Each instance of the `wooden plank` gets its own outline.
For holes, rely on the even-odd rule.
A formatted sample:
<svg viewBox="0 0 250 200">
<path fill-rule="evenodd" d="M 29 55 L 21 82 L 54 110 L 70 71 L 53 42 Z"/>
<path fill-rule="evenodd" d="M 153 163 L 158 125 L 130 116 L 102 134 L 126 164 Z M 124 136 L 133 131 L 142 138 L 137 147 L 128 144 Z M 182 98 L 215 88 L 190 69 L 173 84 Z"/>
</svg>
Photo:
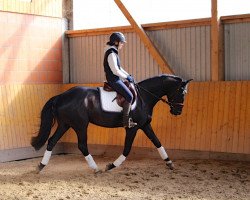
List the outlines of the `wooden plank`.
<svg viewBox="0 0 250 200">
<path fill-rule="evenodd" d="M 186 132 L 185 136 L 186 137 L 182 139 L 185 139 L 185 145 L 184 149 L 192 149 L 191 146 L 192 146 L 190 140 L 191 142 L 191 135 L 194 134 L 192 128 L 191 129 L 192 125 L 193 108 L 194 97 L 195 95 L 195 88 L 197 84 L 197 83 L 192 82 L 194 83 L 190 83 L 189 88 L 188 102 L 187 106 L 188 120 L 185 132 Z M 193 123 L 195 123 L 194 121 Z"/>
<path fill-rule="evenodd" d="M 9 114 L 7 100 L 6 86 L 5 84 L 2 88 L 2 101 L 4 116 L 4 122 L 3 120 L 4 126 L 4 131 L 1 136 L 3 138 L 4 144 L 4 149 L 9 149 L 10 145 L 9 142 L 8 135 L 10 135 L 9 126 L 10 126 L 9 119 Z"/>
<path fill-rule="evenodd" d="M 221 19 L 221 20 L 223 23 L 224 24 L 237 23 L 250 22 L 250 14 L 243 14 L 241 15 L 222 16 Z"/>
<path fill-rule="evenodd" d="M 200 74 L 201 76 L 201 80 L 206 80 L 206 53 L 205 54 L 206 47 L 205 43 L 206 39 L 206 28 L 207 27 L 204 26 L 200 27 L 200 59 L 199 57 L 200 63 L 200 69 L 203 69 Z"/>
<path fill-rule="evenodd" d="M 191 129 L 192 133 L 191 131 L 190 144 L 190 148 L 196 150 L 196 146 L 195 145 L 197 137 L 198 139 L 197 132 L 197 123 L 198 111 L 197 107 L 198 109 L 199 97 L 199 84 L 196 84 L 196 85 L 193 90 L 194 90 L 194 95 L 193 99 L 194 97 L 192 104 L 192 110 L 191 125 Z"/>
<path fill-rule="evenodd" d="M 93 29 L 77 30 L 69 30 L 65 32 L 68 37 L 77 37 L 81 36 L 81 37 L 85 36 L 100 35 L 107 35 L 112 33 L 113 32 L 121 31 L 121 32 L 125 33 L 129 32 L 133 32 L 133 28 L 130 26 L 118 26 L 118 27 L 100 28 Z"/>
<path fill-rule="evenodd" d="M 174 28 L 183 28 L 197 26 L 209 26 L 211 22 L 210 18 L 205 18 L 201 19 L 183 20 L 179 21 L 167 22 L 154 23 L 144 24 L 141 25 L 144 30 L 146 31 L 150 31 Z M 133 28 L 130 26 L 116 26 L 118 27 L 98 28 L 93 29 L 75 30 L 69 30 L 65 32 L 68 37 L 74 37 L 85 36 L 96 35 L 111 34 L 112 32 L 121 31 L 125 33 L 133 32 Z"/>
<path fill-rule="evenodd" d="M 219 84 L 215 84 L 214 91 L 213 90 L 214 95 L 213 100 L 213 108 L 212 115 L 211 132 L 211 144 L 210 151 L 216 151 L 216 138 L 217 134 L 218 120 L 218 113 L 219 105 L 221 105 L 220 98 L 219 100 L 220 89 Z"/>
<path fill-rule="evenodd" d="M 20 95 L 18 91 L 19 91 L 19 85 L 11 85 L 11 97 L 12 95 L 14 96 L 12 99 L 11 104 L 15 117 L 13 117 L 12 123 L 13 123 L 12 127 L 14 128 L 15 133 L 16 134 L 11 136 L 16 139 L 15 146 L 15 148 L 19 147 L 23 147 L 24 145 L 24 139 L 25 135 L 23 136 L 21 136 L 21 134 L 23 127 L 21 114 L 23 111 L 20 106 L 19 104 L 20 102 Z"/>
<path fill-rule="evenodd" d="M 195 122 L 196 124 L 195 142 L 195 148 L 196 150 L 200 150 L 201 148 L 201 144 L 202 138 L 204 133 L 202 133 L 202 117 L 204 110 L 203 111 L 204 91 L 204 86 L 203 88 L 204 83 L 200 83 L 197 85 L 198 91 L 197 101 L 196 108 L 197 112 L 196 115 L 197 117 Z"/>
<path fill-rule="evenodd" d="M 220 106 L 223 106 L 223 115 L 221 131 L 221 136 L 222 144 L 219 146 L 221 146 L 221 150 L 222 152 L 226 152 L 228 141 L 228 135 L 229 121 L 229 116 L 230 112 L 232 112 L 229 106 L 230 88 L 230 84 L 229 82 L 225 82 L 224 86 L 225 90 L 224 97 L 224 103 Z"/>
<path fill-rule="evenodd" d="M 235 117 L 235 113 L 238 108 L 237 109 L 236 100 L 236 83 L 230 84 L 230 83 L 228 84 L 229 90 L 230 90 L 227 98 L 229 99 L 228 114 L 228 121 L 227 132 L 225 134 L 227 135 L 226 152 L 228 151 L 232 152 L 233 140 L 233 130 Z"/>
<path fill-rule="evenodd" d="M 7 142 L 9 148 L 13 148 L 13 144 L 15 143 L 15 137 L 13 137 L 15 134 L 13 127 L 12 125 L 11 127 L 12 122 L 12 118 L 11 120 L 13 114 L 11 102 L 11 92 L 9 86 L 11 85 L 6 85 L 5 90 L 6 97 L 5 106 L 8 114 L 7 117 L 7 126 L 8 124 L 7 137 L 8 141 Z"/>
<path fill-rule="evenodd" d="M 3 87 L 5 87 L 1 85 L 0 88 L 0 100 L 1 98 L 0 105 L 0 138 L 1 136 L 0 145 L 0 149 L 4 149 L 5 147 L 5 139 L 4 134 L 6 133 L 5 128 L 6 127 L 5 118 L 4 106 L 3 101 Z"/>
<path fill-rule="evenodd" d="M 177 117 L 176 119 L 176 123 L 175 138 L 175 149 L 180 149 L 180 146 L 182 138 L 182 132 L 181 130 L 183 122 L 183 113 L 182 115 Z"/>
<path fill-rule="evenodd" d="M 204 138 L 204 142 L 200 143 L 205 145 L 204 146 L 202 145 L 203 149 L 206 151 L 210 151 L 211 145 L 212 123 L 213 115 L 214 97 L 215 84 L 212 82 L 206 82 L 207 87 L 203 89 L 208 90 L 208 93 L 205 92 L 204 98 L 208 100 L 206 101 L 204 101 L 204 105 L 206 112 L 204 112 L 203 119 L 204 127 L 203 131 L 205 136 Z"/>
<path fill-rule="evenodd" d="M 234 153 L 236 153 L 238 150 L 239 131 L 240 115 L 241 98 L 241 91 L 242 93 L 241 86 L 242 82 L 236 82 L 236 87 L 235 98 L 235 102 L 234 107 L 235 111 L 233 124 L 233 128 L 232 147 L 231 151 Z"/>
<path fill-rule="evenodd" d="M 32 86 L 30 85 L 29 84 L 27 91 L 26 89 L 27 101 L 28 102 L 27 106 L 29 109 L 29 114 L 27 115 L 31 115 L 30 116 L 29 120 L 31 124 L 30 125 L 30 131 L 29 135 L 32 136 L 32 134 L 34 134 L 37 130 L 37 126 L 39 126 L 39 121 L 38 123 L 39 118 L 34 116 L 38 116 L 40 113 L 40 109 L 38 112 L 38 110 L 35 105 L 36 105 L 34 101 L 32 90 Z"/>
<path fill-rule="evenodd" d="M 178 116 L 169 115 L 171 116 L 171 124 L 170 128 L 171 126 L 170 139 L 170 145 L 171 149 L 175 149 L 176 147 L 175 148 L 176 140 L 176 128 L 177 130 L 176 121 L 178 119 L 176 119 Z"/>
<path fill-rule="evenodd" d="M 219 104 L 218 111 L 217 116 L 218 114 L 217 122 L 216 139 L 216 147 L 215 145 L 216 151 L 220 152 L 224 149 L 222 149 L 223 140 L 222 142 L 223 129 L 224 125 L 223 122 L 223 118 L 225 114 L 225 95 L 226 87 L 224 82 L 220 82 L 219 87 Z"/>
<path fill-rule="evenodd" d="M 247 100 L 248 102 L 247 95 L 247 82 L 242 82 L 242 86 L 241 91 L 242 89 L 241 98 L 240 114 L 239 129 L 239 134 L 238 149 L 237 153 L 245 153 L 244 150 L 244 145 L 246 138 L 247 140 L 246 134 L 247 136 L 247 130 L 245 129 L 246 123 L 246 122 L 250 120 L 245 120 L 250 117 L 248 115 L 248 117 L 246 116 L 247 106 Z M 249 135 L 249 131 L 248 129 L 248 133 Z"/>
<path fill-rule="evenodd" d="M 117 5 L 120 9 L 124 15 L 130 23 L 132 27 L 133 27 L 140 37 L 145 46 L 149 51 L 152 56 L 156 61 L 160 67 L 163 73 L 166 73 L 173 74 L 173 70 L 172 70 L 167 62 L 157 49 L 156 49 L 154 45 L 148 37 L 142 26 L 134 20 L 134 19 L 123 4 L 120 0 L 114 0 Z"/>
<path fill-rule="evenodd" d="M 191 46 L 191 28 L 185 28 L 185 41 L 186 41 L 185 43 L 186 47 L 185 45 L 186 57 L 185 62 L 186 66 L 186 70 L 191 76 L 190 70 L 191 72 L 191 50 L 190 52 Z"/>
<path fill-rule="evenodd" d="M 169 106 L 167 106 L 166 110 L 163 110 L 162 108 L 158 111 L 163 118 L 162 120 L 164 120 L 166 117 L 166 125 L 164 131 L 163 129 L 164 133 L 166 130 L 165 137 L 166 135 L 165 141 L 166 147 L 171 148 L 172 146 L 171 135 L 173 130 L 172 129 L 172 117 L 170 113 L 169 114 L 170 110 Z M 157 130 L 157 129 L 155 131 L 159 132 L 163 131 L 161 129 Z"/>
<path fill-rule="evenodd" d="M 7 118 L 9 127 L 7 128 L 9 128 L 8 135 L 7 135 L 9 148 L 14 148 L 17 143 L 17 141 L 15 135 L 16 135 L 14 126 L 12 126 L 13 120 L 13 113 L 14 115 L 13 111 L 12 96 L 12 92 L 10 86 L 11 85 L 6 85 L 6 106 L 8 114 Z"/>
<path fill-rule="evenodd" d="M 210 25 L 211 21 L 210 18 L 200 18 L 202 19 L 198 19 L 182 20 L 178 21 L 164 22 L 152 23 L 146 24 L 142 24 L 143 29 L 147 31 L 152 30 L 170 29 L 175 28 L 177 29 L 178 28 L 195 27 L 198 26 L 206 26 Z"/>
<path fill-rule="evenodd" d="M 191 95 L 190 92 L 190 86 L 191 82 L 188 87 L 188 92 L 186 96 L 185 97 L 184 105 L 183 110 L 181 124 L 180 135 L 181 139 L 179 149 L 185 149 L 185 143 L 186 143 L 185 141 L 186 135 L 188 131 L 187 130 L 187 123 L 188 125 L 190 121 L 189 119 L 188 110 L 190 103 L 189 96 Z"/>
<path fill-rule="evenodd" d="M 245 132 L 244 147 L 244 152 L 245 154 L 249 154 L 250 152 L 250 104 L 249 100 L 247 101 L 246 112 L 246 116 L 245 121 L 246 119 L 245 128 Z M 250 84 L 248 81 L 248 89 L 246 90 L 247 94 L 247 99 L 249 99 L 250 99 Z"/>
<path fill-rule="evenodd" d="M 195 30 L 195 36 L 196 34 L 195 41 L 195 45 L 196 43 L 195 50 L 195 77 L 197 77 L 197 80 L 206 80 L 201 78 L 201 72 L 204 71 L 201 64 L 201 54 L 203 50 L 202 48 L 201 50 L 201 43 L 202 45 L 201 38 L 202 33 L 201 31 L 202 27 L 196 27 Z"/>
</svg>

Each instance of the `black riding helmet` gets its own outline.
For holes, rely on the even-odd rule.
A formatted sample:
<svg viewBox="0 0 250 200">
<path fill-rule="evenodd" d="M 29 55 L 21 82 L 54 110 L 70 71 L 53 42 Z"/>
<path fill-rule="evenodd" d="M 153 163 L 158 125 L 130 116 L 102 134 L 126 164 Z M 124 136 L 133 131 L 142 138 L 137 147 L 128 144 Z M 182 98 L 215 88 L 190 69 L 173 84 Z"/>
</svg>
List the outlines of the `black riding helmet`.
<svg viewBox="0 0 250 200">
<path fill-rule="evenodd" d="M 114 45 L 116 41 L 117 42 L 122 42 L 126 43 L 126 40 L 124 35 L 122 34 L 124 33 L 119 32 L 115 32 L 110 35 L 109 42 L 106 43 L 109 45 Z"/>
</svg>

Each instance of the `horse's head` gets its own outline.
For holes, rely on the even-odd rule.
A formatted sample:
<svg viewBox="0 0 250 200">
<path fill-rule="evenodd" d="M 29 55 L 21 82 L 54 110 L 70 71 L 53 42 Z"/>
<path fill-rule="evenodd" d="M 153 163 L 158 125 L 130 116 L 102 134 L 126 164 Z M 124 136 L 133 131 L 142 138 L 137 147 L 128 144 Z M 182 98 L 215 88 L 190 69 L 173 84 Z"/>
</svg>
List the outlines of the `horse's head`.
<svg viewBox="0 0 250 200">
<path fill-rule="evenodd" d="M 170 107 L 170 113 L 174 115 L 179 115 L 183 112 L 182 111 L 184 104 L 185 95 L 187 94 L 187 90 L 189 82 L 193 80 L 192 79 L 186 80 L 182 80 L 181 78 L 173 76 L 168 76 L 163 82 L 167 92 L 166 91 L 167 99 L 168 99 L 167 103 Z"/>
</svg>

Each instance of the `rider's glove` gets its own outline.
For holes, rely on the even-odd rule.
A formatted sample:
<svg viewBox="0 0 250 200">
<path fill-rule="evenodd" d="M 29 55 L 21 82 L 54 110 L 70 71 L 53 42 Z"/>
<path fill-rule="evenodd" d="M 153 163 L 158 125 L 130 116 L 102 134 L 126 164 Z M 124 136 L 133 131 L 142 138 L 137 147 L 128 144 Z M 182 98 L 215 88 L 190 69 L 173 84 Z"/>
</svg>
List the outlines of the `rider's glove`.
<svg viewBox="0 0 250 200">
<path fill-rule="evenodd" d="M 134 79 L 130 74 L 129 76 L 128 74 L 127 79 L 130 83 L 134 83 Z"/>
</svg>

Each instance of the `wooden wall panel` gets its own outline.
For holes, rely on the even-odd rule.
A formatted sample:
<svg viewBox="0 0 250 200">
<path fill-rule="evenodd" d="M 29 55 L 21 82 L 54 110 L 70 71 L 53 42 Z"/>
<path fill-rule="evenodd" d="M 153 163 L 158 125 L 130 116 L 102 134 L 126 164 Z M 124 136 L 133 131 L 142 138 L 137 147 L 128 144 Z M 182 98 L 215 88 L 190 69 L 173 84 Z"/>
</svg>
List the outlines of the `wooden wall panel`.
<svg viewBox="0 0 250 200">
<path fill-rule="evenodd" d="M 186 79 L 192 78 L 196 81 L 206 81 L 210 80 L 210 26 L 202 26 L 200 27 L 194 27 L 158 30 L 147 31 L 148 36 L 166 59 L 176 74 Z M 97 35 L 92 35 L 73 37 L 69 39 L 70 47 L 70 83 L 98 83 L 105 80 L 105 76 L 103 66 L 103 58 L 105 45 L 108 40 L 109 35 L 107 34 L 100 35 L 93 31 Z M 121 64 L 128 73 L 132 74 L 138 82 L 139 81 L 161 73 L 159 66 L 150 54 L 138 35 L 132 32 L 126 32 L 125 35 L 127 43 L 119 54 L 121 58 Z"/>
<path fill-rule="evenodd" d="M 52 96 L 58 94 L 61 90 L 61 86 L 56 84 L 52 85 L 21 85 L 21 84 L 11 85 L 0 85 L 0 144 L 0 150 L 6 149 L 10 149 L 30 146 L 30 140 L 33 134 L 38 130 L 40 114 L 41 109 L 46 101 Z"/>
<path fill-rule="evenodd" d="M 249 54 L 250 50 L 250 22 L 248 21 L 249 22 L 235 23 L 225 24 L 224 27 L 225 49 L 225 80 L 249 80 L 250 78 L 250 66 L 249 68 L 250 62 Z"/>
<path fill-rule="evenodd" d="M 248 100 L 250 97 L 250 81 L 243 82 L 191 82 L 182 115 L 177 117 L 170 114 L 168 105 L 160 102 L 155 106 L 152 124 L 156 134 L 162 143 L 162 145 L 168 149 L 205 151 L 250 154 L 250 104 Z M 55 85 L 50 84 L 38 85 L 19 85 L 0 85 L 0 150 L 17 148 L 30 146 L 30 139 L 33 133 L 36 132 L 40 121 L 39 117 L 42 107 L 47 100 L 51 97 L 74 86 L 74 84 L 69 84 L 63 85 L 59 84 Z M 125 132 L 123 128 L 115 128 L 111 129 L 90 125 L 88 128 L 88 144 L 117 145 L 123 146 L 125 136 Z M 139 131 L 135 139 L 133 146 L 138 147 L 147 147 L 154 148 L 150 140 L 145 136 L 143 132 Z M 60 141 L 74 143 L 77 141 L 75 132 L 71 129 Z M 97 83 L 92 86 L 97 86 Z"/>
<path fill-rule="evenodd" d="M 56 17 L 62 17 L 62 0 L 32 0 L 31 2 L 27 2 L 19 0 L 0 0 L 0 10 L 5 11 L 21 13 L 38 15 Z"/>
<path fill-rule="evenodd" d="M 158 137 L 162 143 L 167 149 L 190 150 L 218 152 L 238 153 L 249 154 L 250 150 L 249 146 L 250 140 L 250 103 L 246 100 L 250 98 L 250 81 L 243 82 L 194 82 L 190 84 L 182 115 L 177 117 L 170 114 L 169 107 L 165 104 L 160 102 L 155 106 L 152 125 Z M 89 144 L 123 145 L 124 141 L 125 133 L 123 129 L 105 129 L 92 125 L 89 128 Z M 140 147 L 153 147 L 150 141 L 140 130 L 135 139 L 133 146 Z M 71 131 L 64 139 L 65 142 L 76 142 L 75 134 Z M 64 91 L 70 87 L 64 85 Z"/>
</svg>

